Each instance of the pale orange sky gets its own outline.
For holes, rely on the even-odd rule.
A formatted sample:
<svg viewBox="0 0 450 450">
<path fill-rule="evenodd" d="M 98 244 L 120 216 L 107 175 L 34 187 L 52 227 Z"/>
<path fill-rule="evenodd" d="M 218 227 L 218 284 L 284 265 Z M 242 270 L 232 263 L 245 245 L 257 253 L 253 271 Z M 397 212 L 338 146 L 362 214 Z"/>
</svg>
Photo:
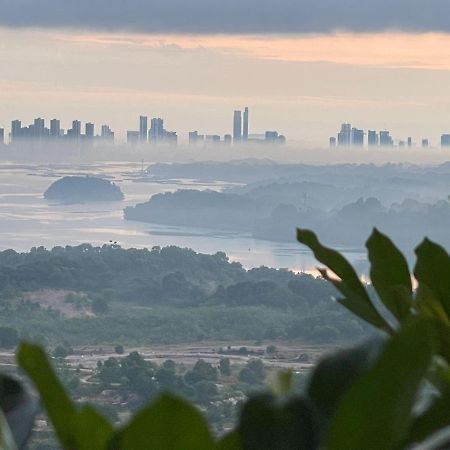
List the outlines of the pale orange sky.
<svg viewBox="0 0 450 450">
<path fill-rule="evenodd" d="M 450 132 L 450 36 L 445 34 L 406 34 L 402 33 L 269 36 L 200 36 L 86 33 L 74 31 L 9 30 L 0 28 L 0 124 L 9 128 L 10 119 L 21 118 L 26 122 L 37 116 L 48 118 L 57 116 L 67 123 L 74 118 L 110 124 L 121 135 L 127 129 L 136 128 L 138 114 L 165 117 L 168 128 L 178 130 L 182 136 L 190 130 L 222 134 L 229 131 L 233 109 L 250 106 L 252 131 L 277 129 L 293 139 L 326 144 L 329 135 L 335 132 L 343 120 L 362 128 L 390 128 L 396 137 L 403 138 L 411 134 L 418 140 L 425 136 L 436 142 L 441 132 Z"/>
</svg>

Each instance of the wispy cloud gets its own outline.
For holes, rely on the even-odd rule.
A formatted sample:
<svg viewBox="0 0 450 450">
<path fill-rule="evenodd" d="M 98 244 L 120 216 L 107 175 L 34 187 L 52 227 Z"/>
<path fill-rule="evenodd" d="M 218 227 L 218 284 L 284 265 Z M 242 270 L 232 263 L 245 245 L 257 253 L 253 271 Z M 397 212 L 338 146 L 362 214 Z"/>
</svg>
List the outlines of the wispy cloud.
<svg viewBox="0 0 450 450">
<path fill-rule="evenodd" d="M 358 34 L 342 33 L 314 35 L 265 36 L 257 35 L 247 36 L 210 35 L 206 36 L 179 35 L 114 34 L 59 33 L 56 39 L 81 45 L 112 47 L 110 46 L 131 47 L 135 49 L 168 51 L 205 50 L 242 57 L 292 62 L 324 62 L 365 66 L 443 70 L 450 70 L 450 35 L 442 33 L 409 34 L 397 33 Z"/>
</svg>

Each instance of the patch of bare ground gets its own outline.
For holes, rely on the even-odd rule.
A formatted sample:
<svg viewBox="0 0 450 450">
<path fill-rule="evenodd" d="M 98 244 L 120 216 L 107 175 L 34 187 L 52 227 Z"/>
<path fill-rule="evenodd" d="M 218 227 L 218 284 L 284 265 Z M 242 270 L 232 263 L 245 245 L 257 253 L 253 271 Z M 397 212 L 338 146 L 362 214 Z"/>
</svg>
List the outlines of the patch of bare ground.
<svg viewBox="0 0 450 450">
<path fill-rule="evenodd" d="M 26 293 L 22 296 L 25 301 L 29 301 L 33 303 L 39 303 L 42 308 L 50 308 L 59 312 L 69 318 L 86 317 L 90 317 L 94 316 L 90 308 L 90 302 L 86 294 L 78 292 L 65 290 L 45 289 L 42 289 Z"/>
</svg>

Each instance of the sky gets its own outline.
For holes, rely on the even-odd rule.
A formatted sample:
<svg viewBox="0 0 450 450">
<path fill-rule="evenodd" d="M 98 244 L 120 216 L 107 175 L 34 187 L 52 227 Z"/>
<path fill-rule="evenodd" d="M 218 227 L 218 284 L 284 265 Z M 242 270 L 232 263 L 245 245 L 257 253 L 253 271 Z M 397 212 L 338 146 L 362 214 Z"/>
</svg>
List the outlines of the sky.
<svg viewBox="0 0 450 450">
<path fill-rule="evenodd" d="M 9 122 L 16 117 L 27 123 L 37 116 L 47 118 L 60 117 L 65 128 L 73 118 L 109 124 L 122 138 L 126 129 L 136 129 L 139 114 L 163 117 L 167 128 L 178 131 L 182 140 L 189 130 L 223 134 L 231 131 L 233 109 L 251 108 L 251 133 L 277 129 L 291 139 L 309 145 L 326 145 L 329 136 L 337 132 L 341 122 L 347 121 L 362 129 L 390 129 L 398 140 L 412 135 L 417 142 L 425 136 L 437 144 L 440 134 L 450 131 L 450 5 L 447 0 L 239 0 L 108 0 L 97 0 L 70 2 L 59 0 L 0 0 L 0 125 L 9 129 Z"/>
</svg>

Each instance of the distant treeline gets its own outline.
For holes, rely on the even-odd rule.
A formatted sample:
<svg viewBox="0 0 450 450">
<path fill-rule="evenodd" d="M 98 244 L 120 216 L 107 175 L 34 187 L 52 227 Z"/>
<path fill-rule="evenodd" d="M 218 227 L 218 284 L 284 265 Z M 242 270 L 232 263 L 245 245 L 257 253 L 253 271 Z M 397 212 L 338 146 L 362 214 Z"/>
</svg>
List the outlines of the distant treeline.
<svg viewBox="0 0 450 450">
<path fill-rule="evenodd" d="M 374 226 L 389 234 L 401 246 L 407 246 L 427 236 L 450 248 L 450 203 L 447 199 L 431 203 L 421 202 L 414 199 L 406 199 L 387 208 L 375 197 L 361 198 L 355 189 L 350 193 L 329 185 L 309 184 L 290 184 L 282 185 L 278 183 L 240 194 L 223 192 L 187 190 L 155 195 L 146 203 L 125 209 L 125 219 L 179 226 L 186 226 L 251 232 L 256 238 L 278 241 L 295 241 L 294 233 L 297 226 L 314 229 L 323 240 L 335 245 L 362 246 L 366 237 Z M 356 200 L 334 209 L 332 203 L 342 204 L 345 198 L 356 195 Z"/>
<path fill-rule="evenodd" d="M 23 336 L 41 340 L 65 340 L 74 346 L 78 343 L 128 343 L 177 342 L 214 339 L 223 340 L 300 339 L 317 342 L 327 342 L 359 336 L 365 333 L 365 328 L 341 308 L 330 305 L 329 298 L 335 294 L 334 289 L 323 280 L 308 275 L 262 267 L 247 271 L 238 263 L 229 261 L 225 254 L 203 255 L 190 250 L 173 247 L 146 249 L 123 249 L 114 245 L 99 247 L 83 245 L 77 247 L 33 248 L 29 253 L 18 253 L 12 250 L 0 252 L 0 325 L 12 326 Z M 42 306 L 28 300 L 26 294 L 44 289 L 70 292 L 65 300 L 72 304 L 87 301 L 92 305 L 92 315 L 69 318 L 58 312 L 58 305 Z"/>
</svg>

